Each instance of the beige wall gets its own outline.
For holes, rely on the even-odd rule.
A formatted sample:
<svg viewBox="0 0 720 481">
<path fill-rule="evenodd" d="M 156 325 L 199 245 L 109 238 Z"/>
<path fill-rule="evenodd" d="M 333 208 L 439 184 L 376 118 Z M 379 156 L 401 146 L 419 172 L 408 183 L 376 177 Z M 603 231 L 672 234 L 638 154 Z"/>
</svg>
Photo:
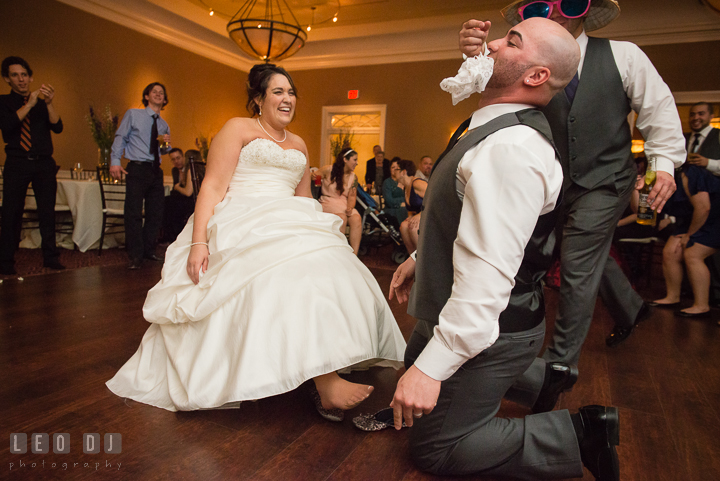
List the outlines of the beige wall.
<svg viewBox="0 0 720 481">
<path fill-rule="evenodd" d="M 0 5 L 2 24 L 0 31 L 0 56 L 17 55 L 26 59 L 34 71 L 34 90 L 44 83 L 51 83 L 56 89 L 56 107 L 63 120 L 65 132 L 54 136 L 55 159 L 65 169 L 81 161 L 85 169 L 93 169 L 97 161 L 97 149 L 91 137 L 85 116 L 90 105 L 102 110 L 109 103 L 114 112 L 121 115 L 129 108 L 141 107 L 141 92 L 151 81 L 160 81 L 166 85 L 170 102 L 162 114 L 171 127 L 172 145 L 185 149 L 191 148 L 198 133 L 219 130 L 228 118 L 244 113 L 246 74 L 53 0 L 33 0 L 11 1 L 1 0 Z M 8 93 L 11 89 L 3 83 L 0 93 Z M 170 169 L 169 162 L 164 162 L 166 171 Z M 0 154 L 0 162 L 4 162 L 4 155 Z"/>
<path fill-rule="evenodd" d="M 0 30 L 0 56 L 18 55 L 27 59 L 35 71 L 35 87 L 46 81 L 58 90 L 56 104 L 65 124 L 65 131 L 55 138 L 56 160 L 66 169 L 80 160 L 86 169 L 94 166 L 97 154 L 84 117 L 90 104 L 100 109 L 109 102 L 114 112 L 122 114 L 128 108 L 140 106 L 140 94 L 145 85 L 156 80 L 167 84 L 170 103 L 162 115 L 171 126 L 174 147 L 191 148 L 197 134 L 217 132 L 228 118 L 246 114 L 244 85 L 246 74 L 52 0 L 25 0 L 21 1 L 0 1 L 0 16 L 3 20 Z M 322 105 L 387 104 L 387 118 L 384 148 L 388 157 L 398 156 L 416 161 L 423 155 L 437 156 L 444 148 L 455 127 L 475 109 L 477 96 L 453 107 L 449 95 L 439 89 L 438 84 L 445 77 L 456 74 L 460 60 L 447 60 L 335 69 L 292 72 L 300 94 L 296 119 L 290 129 L 305 138 L 313 165 L 319 165 Z M 720 90 L 720 56 L 711 54 L 719 50 L 720 41 L 692 44 L 653 46 L 644 49 L 674 91 Z M 359 100 L 347 100 L 347 92 L 350 88 L 360 90 Z M 0 87 L 0 92 L 5 93 L 10 89 Z"/>
</svg>

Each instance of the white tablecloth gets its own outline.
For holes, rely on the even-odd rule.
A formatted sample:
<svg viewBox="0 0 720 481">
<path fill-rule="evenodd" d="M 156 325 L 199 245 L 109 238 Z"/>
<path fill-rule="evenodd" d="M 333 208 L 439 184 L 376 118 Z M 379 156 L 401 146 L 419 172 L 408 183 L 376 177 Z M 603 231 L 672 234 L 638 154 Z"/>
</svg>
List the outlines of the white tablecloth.
<svg viewBox="0 0 720 481">
<path fill-rule="evenodd" d="M 67 206 L 72 216 L 73 222 L 73 235 L 56 234 L 56 241 L 59 247 L 73 249 L 75 245 L 82 252 L 92 249 L 97 249 L 102 231 L 102 203 L 99 182 L 95 180 L 72 180 L 58 175 L 58 183 L 56 199 L 56 206 Z M 38 229 L 23 231 L 20 247 L 25 248 L 39 248 L 41 244 L 41 237 Z M 124 233 L 115 235 L 106 235 L 103 244 L 103 248 L 116 247 L 124 242 Z M 26 200 L 26 208 L 35 208 L 35 198 L 29 195 Z M 165 184 L 165 192 L 168 196 L 172 186 Z M 123 204 L 118 205 L 110 205 L 109 208 L 122 209 Z M 62 212 L 57 212 L 55 216 L 67 215 Z"/>
</svg>

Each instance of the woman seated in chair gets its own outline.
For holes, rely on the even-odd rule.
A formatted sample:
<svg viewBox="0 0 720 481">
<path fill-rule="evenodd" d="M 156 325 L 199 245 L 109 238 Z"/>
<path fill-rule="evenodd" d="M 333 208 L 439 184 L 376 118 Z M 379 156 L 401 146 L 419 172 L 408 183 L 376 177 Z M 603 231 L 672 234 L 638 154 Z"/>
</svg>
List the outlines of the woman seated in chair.
<svg viewBox="0 0 720 481">
<path fill-rule="evenodd" d="M 427 185 L 426 181 L 415 177 L 416 169 L 414 162 L 407 160 L 399 160 L 398 165 L 400 170 L 398 174 L 398 183 L 405 188 L 405 204 L 408 214 L 408 218 L 404 220 L 400 226 L 400 231 L 404 244 L 410 254 L 417 249 L 418 235 L 421 208 Z"/>
<path fill-rule="evenodd" d="M 320 169 L 321 181 L 321 195 L 319 200 L 324 212 L 338 215 L 342 220 L 341 232 L 345 233 L 345 229 L 349 224 L 350 230 L 349 241 L 354 253 L 358 254 L 362 233 L 362 218 L 355 208 L 357 195 L 357 180 L 354 170 L 358 162 L 358 155 L 352 148 L 344 148 L 340 152 L 331 166 L 326 166 Z"/>
<path fill-rule="evenodd" d="M 193 185 L 191 173 L 190 163 L 201 159 L 200 151 L 194 150 L 189 150 L 185 153 L 184 162 L 182 160 L 182 151 L 179 149 L 170 153 L 171 159 L 175 166 L 172 170 L 173 178 L 173 187 L 170 195 L 165 198 L 165 206 L 163 224 L 163 232 L 162 241 L 168 243 L 173 243 L 186 224 L 195 207 L 195 203 L 193 193 Z"/>
<path fill-rule="evenodd" d="M 383 211 L 397 221 L 396 228 L 407 218 L 407 210 L 405 206 L 405 192 L 403 187 L 399 185 L 399 176 L 400 168 L 398 164 L 398 160 L 392 159 L 390 167 L 390 172 L 391 176 L 383 181 L 382 193 L 385 204 Z"/>
<path fill-rule="evenodd" d="M 675 230 L 663 248 L 663 270 L 666 287 L 666 296 L 649 304 L 669 308 L 679 306 L 683 273 L 683 260 L 686 266 L 695 301 L 692 306 L 675 312 L 677 316 L 694 318 L 709 317 L 709 298 L 710 274 L 704 260 L 720 249 L 720 180 L 702 168 L 685 164 L 680 175 L 676 174 L 677 190 L 664 209 L 676 217 Z M 688 202 L 692 210 L 688 210 Z M 682 212 L 687 212 L 683 217 Z"/>
</svg>

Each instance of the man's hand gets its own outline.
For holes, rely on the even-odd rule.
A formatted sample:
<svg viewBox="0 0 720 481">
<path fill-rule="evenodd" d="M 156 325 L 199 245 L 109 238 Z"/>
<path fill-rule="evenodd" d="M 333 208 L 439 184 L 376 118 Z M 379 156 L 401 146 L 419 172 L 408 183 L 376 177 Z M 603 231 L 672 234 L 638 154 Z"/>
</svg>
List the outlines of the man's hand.
<svg viewBox="0 0 720 481">
<path fill-rule="evenodd" d="M 410 291 L 412 287 L 414 278 L 416 261 L 409 257 L 404 263 L 399 266 L 393 276 L 390 287 L 389 296 L 389 300 L 392 300 L 394 295 L 397 299 L 398 303 L 402 304 L 408 300 Z"/>
<path fill-rule="evenodd" d="M 51 104 L 54 98 L 55 91 L 53 87 L 51 85 L 47 84 L 42 84 L 41 89 L 40 87 L 39 91 L 44 97 L 46 104 Z"/>
<path fill-rule="evenodd" d="M 648 201 L 652 209 L 660 213 L 666 202 L 676 190 L 676 186 L 674 177 L 668 173 L 663 171 L 656 171 L 656 181 L 648 197 Z"/>
<path fill-rule="evenodd" d="M 694 165 L 705 168 L 707 167 L 709 162 L 707 158 L 696 153 L 689 153 L 687 162 L 692 165 Z"/>
<path fill-rule="evenodd" d="M 24 105 L 30 109 L 36 105 L 38 98 L 38 96 L 42 93 L 41 90 L 43 89 L 38 89 L 38 90 L 31 92 L 28 99 L 27 103 Z"/>
<path fill-rule="evenodd" d="M 390 405 L 393 409 L 394 417 L 394 427 L 398 430 L 402 428 L 403 417 L 408 428 L 412 426 L 414 419 L 420 418 L 424 414 L 429 414 L 436 406 L 440 391 L 441 386 L 441 382 L 433 379 L 428 376 L 413 365 L 400 379 L 397 385 L 393 399 Z"/>
<path fill-rule="evenodd" d="M 459 33 L 459 47 L 461 52 L 470 58 L 478 55 L 484 51 L 483 46 L 486 42 L 491 23 L 490 21 L 481 21 L 472 19 L 464 23 L 460 32 Z"/>
<path fill-rule="evenodd" d="M 171 141 L 170 134 L 166 134 L 163 136 L 164 142 L 165 142 L 169 144 Z"/>
<path fill-rule="evenodd" d="M 114 165 L 109 167 L 109 172 L 111 176 L 112 177 L 117 180 L 121 180 L 122 174 L 127 174 L 127 172 L 122 166 L 118 165 Z"/>
</svg>

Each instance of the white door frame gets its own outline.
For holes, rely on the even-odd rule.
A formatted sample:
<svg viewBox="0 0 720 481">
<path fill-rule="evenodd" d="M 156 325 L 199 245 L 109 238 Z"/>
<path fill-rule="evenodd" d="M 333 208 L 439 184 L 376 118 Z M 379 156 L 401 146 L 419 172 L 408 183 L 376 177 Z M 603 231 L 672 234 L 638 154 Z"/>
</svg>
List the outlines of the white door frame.
<svg viewBox="0 0 720 481">
<path fill-rule="evenodd" d="M 332 116 L 336 114 L 349 114 L 376 112 L 380 111 L 379 143 L 379 145 L 384 145 L 386 118 L 386 104 L 364 104 L 362 105 L 354 105 L 322 106 L 321 154 L 320 161 L 320 166 L 329 165 L 330 149 L 330 141 L 329 134 L 332 129 L 331 120 Z"/>
</svg>

